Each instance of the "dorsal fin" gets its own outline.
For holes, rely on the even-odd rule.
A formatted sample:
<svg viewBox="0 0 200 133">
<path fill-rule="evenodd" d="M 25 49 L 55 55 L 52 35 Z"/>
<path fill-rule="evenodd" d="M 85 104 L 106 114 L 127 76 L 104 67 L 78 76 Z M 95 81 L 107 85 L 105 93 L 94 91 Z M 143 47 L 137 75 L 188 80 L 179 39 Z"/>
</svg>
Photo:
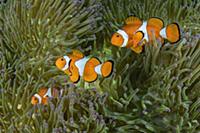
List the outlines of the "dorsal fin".
<svg viewBox="0 0 200 133">
<path fill-rule="evenodd" d="M 78 50 L 72 50 L 72 55 L 77 56 L 75 57 L 83 58 L 84 57 L 83 53 Z"/>
<path fill-rule="evenodd" d="M 48 90 L 47 88 L 43 87 L 39 89 L 38 94 L 43 97 L 46 93 Z"/>
<path fill-rule="evenodd" d="M 147 22 L 147 26 L 158 28 L 156 29 L 160 31 L 163 27 L 164 25 L 163 19 L 162 21 L 160 18 L 159 18 L 151 17 L 153 18 L 150 18 Z"/>
<path fill-rule="evenodd" d="M 125 20 L 126 25 L 127 24 L 131 24 L 142 25 L 142 21 L 138 18 L 133 16 L 131 16 L 129 17 Z"/>
</svg>

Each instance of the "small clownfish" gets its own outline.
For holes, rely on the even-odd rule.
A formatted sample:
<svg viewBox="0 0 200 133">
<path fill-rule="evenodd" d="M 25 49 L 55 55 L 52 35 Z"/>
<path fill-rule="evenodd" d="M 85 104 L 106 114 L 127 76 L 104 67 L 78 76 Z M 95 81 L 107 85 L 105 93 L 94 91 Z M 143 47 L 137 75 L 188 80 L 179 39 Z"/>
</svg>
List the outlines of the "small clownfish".
<svg viewBox="0 0 200 133">
<path fill-rule="evenodd" d="M 84 77 L 82 78 L 87 82 L 93 82 L 97 79 L 98 75 L 98 74 L 103 76 L 104 78 L 108 77 L 112 74 L 113 68 L 113 61 L 109 60 L 103 63 L 101 63 L 96 57 L 88 58 L 90 57 L 86 57 L 79 51 L 75 50 L 71 52 L 73 53 L 65 56 L 61 57 L 57 59 L 55 65 L 56 63 L 57 68 L 65 72 L 70 78 L 70 79 L 73 83 L 77 83 L 79 81 L 80 77 Z"/>
<path fill-rule="evenodd" d="M 31 104 L 35 105 L 37 104 L 41 104 L 46 105 L 48 102 L 48 97 L 58 97 L 62 95 L 63 91 L 62 89 L 60 90 L 59 90 L 55 88 L 47 88 L 49 89 L 45 88 L 40 88 L 38 92 L 39 93 L 34 94 L 31 99 Z"/>
<path fill-rule="evenodd" d="M 162 45 L 164 43 L 164 39 L 166 39 L 171 43 L 175 43 L 179 41 L 180 39 L 180 29 L 178 24 L 176 23 L 172 23 L 163 28 L 164 24 L 164 23 L 161 19 L 153 17 L 148 20 L 149 21 L 144 21 L 142 22 L 139 18 L 135 17 L 132 16 L 132 17 L 127 18 L 125 22 L 125 26 L 124 26 L 115 33 L 112 36 L 111 41 L 112 45 L 114 45 L 120 47 L 124 47 L 131 48 L 134 52 L 139 53 L 141 53 L 143 49 L 143 45 L 148 42 L 152 42 L 154 36 L 154 34 L 156 39 L 161 41 Z"/>
</svg>

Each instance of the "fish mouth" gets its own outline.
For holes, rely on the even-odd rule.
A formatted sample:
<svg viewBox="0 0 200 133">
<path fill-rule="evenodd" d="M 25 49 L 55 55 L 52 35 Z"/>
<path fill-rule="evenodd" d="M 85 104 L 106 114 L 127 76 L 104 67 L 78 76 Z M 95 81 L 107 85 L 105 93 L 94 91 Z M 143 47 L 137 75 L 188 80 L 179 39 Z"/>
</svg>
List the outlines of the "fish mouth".
<svg viewBox="0 0 200 133">
<path fill-rule="evenodd" d="M 111 44 L 115 46 L 119 46 L 122 45 L 118 42 L 112 39 L 111 40 Z"/>
</svg>

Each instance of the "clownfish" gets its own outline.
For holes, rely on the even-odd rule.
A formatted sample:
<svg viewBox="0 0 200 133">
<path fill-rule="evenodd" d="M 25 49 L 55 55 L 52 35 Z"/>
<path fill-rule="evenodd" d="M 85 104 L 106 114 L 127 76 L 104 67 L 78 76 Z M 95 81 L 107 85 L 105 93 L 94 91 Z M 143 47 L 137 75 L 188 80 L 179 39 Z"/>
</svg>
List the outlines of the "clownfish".
<svg viewBox="0 0 200 133">
<path fill-rule="evenodd" d="M 41 104 L 46 105 L 48 102 L 48 97 L 58 97 L 62 95 L 63 91 L 62 89 L 60 90 L 59 90 L 55 88 L 47 88 L 49 89 L 42 87 L 44 88 L 40 88 L 38 92 L 39 93 L 34 94 L 31 99 L 31 104 L 35 105 L 37 104 Z"/>
<path fill-rule="evenodd" d="M 105 78 L 108 77 L 112 74 L 113 68 L 113 61 L 109 60 L 103 63 L 100 62 L 98 58 L 94 57 L 85 57 L 80 51 L 74 50 L 73 49 L 72 53 L 58 58 L 55 63 L 58 69 L 64 71 L 70 78 L 70 79 L 73 83 L 77 83 L 80 79 L 80 77 L 83 77 L 84 81 L 89 82 L 93 82 L 97 79 L 98 75 L 103 75 L 101 76 Z"/>
<path fill-rule="evenodd" d="M 152 42 L 154 35 L 157 40 L 159 40 L 162 44 L 164 43 L 164 39 L 166 39 L 171 43 L 175 43 L 179 41 L 180 39 L 180 29 L 178 24 L 176 23 L 172 23 L 163 28 L 164 24 L 164 23 L 161 19 L 153 17 L 148 20 L 149 21 L 143 21 L 143 22 L 138 18 L 133 16 L 128 18 L 125 21 L 125 25 L 115 33 L 112 36 L 111 41 L 112 45 L 114 45 L 120 47 L 124 47 L 131 48 L 134 52 L 139 53 L 141 53 L 143 49 L 143 45 L 148 42 Z"/>
</svg>

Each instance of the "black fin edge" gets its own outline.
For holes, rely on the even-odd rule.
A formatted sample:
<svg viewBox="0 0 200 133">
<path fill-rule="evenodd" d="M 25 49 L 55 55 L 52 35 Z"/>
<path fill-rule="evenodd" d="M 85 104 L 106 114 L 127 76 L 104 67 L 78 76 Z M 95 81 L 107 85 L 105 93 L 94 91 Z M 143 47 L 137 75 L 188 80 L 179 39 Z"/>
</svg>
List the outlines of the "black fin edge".
<svg viewBox="0 0 200 133">
<path fill-rule="evenodd" d="M 80 75 L 77 80 L 78 81 L 73 81 L 75 82 L 72 81 L 75 85 L 76 84 L 80 81 Z"/>
</svg>

